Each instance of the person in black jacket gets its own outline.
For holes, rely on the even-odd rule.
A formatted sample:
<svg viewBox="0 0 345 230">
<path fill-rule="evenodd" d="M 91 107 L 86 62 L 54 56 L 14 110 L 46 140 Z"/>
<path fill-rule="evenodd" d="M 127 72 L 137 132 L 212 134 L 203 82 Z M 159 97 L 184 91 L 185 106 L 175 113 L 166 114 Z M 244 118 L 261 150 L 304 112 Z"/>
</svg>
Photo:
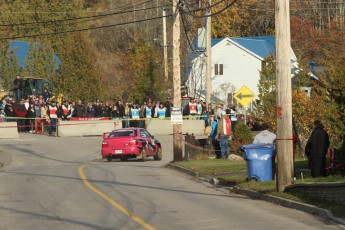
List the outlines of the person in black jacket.
<svg viewBox="0 0 345 230">
<path fill-rule="evenodd" d="M 14 89 L 16 103 L 20 104 L 18 103 L 21 101 L 22 97 L 22 91 L 21 93 L 22 87 L 22 78 L 21 80 L 20 76 L 16 76 L 16 77 L 13 83 L 13 91 Z"/>
<path fill-rule="evenodd" d="M 75 105 L 75 109 L 74 112 L 73 117 L 84 117 L 86 112 L 85 109 L 84 105 L 83 105 L 81 100 L 78 100 L 78 102 L 76 106 Z"/>
<path fill-rule="evenodd" d="M 311 135 L 306 145 L 305 149 L 305 153 L 308 157 L 309 168 L 311 169 L 311 173 L 312 177 L 316 177 L 327 176 L 326 169 L 325 170 L 326 164 L 326 157 L 328 149 L 330 144 L 329 137 L 328 133 L 324 130 L 324 127 L 319 120 L 315 120 L 314 125 L 315 127 L 311 134 Z"/>
</svg>

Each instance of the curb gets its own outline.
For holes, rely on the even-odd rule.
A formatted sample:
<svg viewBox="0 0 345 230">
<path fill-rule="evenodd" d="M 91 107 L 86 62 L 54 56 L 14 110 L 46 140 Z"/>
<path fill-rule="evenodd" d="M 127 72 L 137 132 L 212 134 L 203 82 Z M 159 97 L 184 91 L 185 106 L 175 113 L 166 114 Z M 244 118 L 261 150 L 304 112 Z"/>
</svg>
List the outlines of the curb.
<svg viewBox="0 0 345 230">
<path fill-rule="evenodd" d="M 165 166 L 168 168 L 173 169 L 180 172 L 187 174 L 191 176 L 198 177 L 199 175 L 198 173 L 186 168 L 179 166 L 176 165 L 172 163 L 170 163 Z"/>
<path fill-rule="evenodd" d="M 345 220 L 338 218 L 334 217 L 332 213 L 327 209 L 320 208 L 316 206 L 308 204 L 298 202 L 278 197 L 270 195 L 263 194 L 252 190 L 245 189 L 235 186 L 233 187 L 226 187 L 225 189 L 231 193 L 234 193 L 247 196 L 253 199 L 258 199 L 278 205 L 289 208 L 294 209 L 327 219 L 330 219 L 335 222 L 339 224 L 345 225 Z M 192 176 L 199 177 L 197 173 L 189 169 L 183 168 L 185 167 L 178 166 L 170 162 L 166 167 L 185 173 Z M 217 182 L 218 180 L 211 176 L 207 177 L 199 178 L 201 182 L 207 182 L 214 185 L 218 188 L 220 187 Z"/>
</svg>

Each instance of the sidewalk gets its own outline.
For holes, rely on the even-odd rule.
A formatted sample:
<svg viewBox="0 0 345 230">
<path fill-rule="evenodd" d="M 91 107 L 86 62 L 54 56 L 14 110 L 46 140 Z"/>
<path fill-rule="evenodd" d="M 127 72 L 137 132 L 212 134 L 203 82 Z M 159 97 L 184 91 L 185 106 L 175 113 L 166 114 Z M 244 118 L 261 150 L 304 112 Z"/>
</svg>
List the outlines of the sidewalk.
<svg viewBox="0 0 345 230">
<path fill-rule="evenodd" d="M 176 165 L 172 163 L 170 163 L 165 167 L 170 168 L 189 175 L 195 177 L 197 177 L 200 182 L 206 182 L 215 186 L 215 188 L 221 188 L 225 189 L 230 193 L 234 193 L 244 195 L 249 197 L 253 199 L 259 199 L 289 208 L 295 209 L 301 211 L 327 219 L 330 219 L 339 224 L 344 225 L 345 230 L 345 218 L 340 218 L 334 217 L 332 213 L 329 210 L 320 208 L 316 206 L 308 204 L 298 202 L 270 195 L 263 194 L 258 192 L 246 189 L 241 188 L 236 186 L 232 187 L 223 187 L 217 184 L 219 181 L 213 176 L 199 177 L 198 173 L 193 171 Z"/>
</svg>

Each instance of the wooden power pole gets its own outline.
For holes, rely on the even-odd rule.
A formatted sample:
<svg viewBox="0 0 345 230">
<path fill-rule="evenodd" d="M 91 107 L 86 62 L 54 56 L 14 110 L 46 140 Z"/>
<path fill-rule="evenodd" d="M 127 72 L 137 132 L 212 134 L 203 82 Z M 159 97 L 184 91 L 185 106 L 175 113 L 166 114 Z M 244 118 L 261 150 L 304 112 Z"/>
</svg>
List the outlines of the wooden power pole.
<svg viewBox="0 0 345 230">
<path fill-rule="evenodd" d="M 179 0 L 173 0 L 173 82 L 174 92 L 173 107 L 181 107 L 181 85 L 180 62 L 180 18 L 179 5 Z M 174 161 L 182 161 L 182 124 L 173 124 L 173 136 L 174 140 L 173 141 Z"/>
<path fill-rule="evenodd" d="M 278 192 L 283 192 L 286 186 L 291 185 L 293 181 L 293 162 L 292 117 L 292 105 L 291 82 L 291 48 L 290 31 L 289 0 L 275 0 L 275 20 L 276 38 L 275 36 L 276 44 L 276 78 L 277 90 L 277 164 L 278 162 L 277 170 L 278 170 L 276 179 Z"/>
<path fill-rule="evenodd" d="M 166 83 L 168 80 L 168 59 L 167 42 L 166 24 L 166 12 L 164 8 L 163 9 L 163 41 L 163 47 L 164 55 L 163 53 L 164 59 L 164 79 Z"/>
<path fill-rule="evenodd" d="M 211 82 L 211 41 L 212 37 L 211 28 L 211 0 L 208 0 L 207 15 L 206 13 L 207 16 L 206 21 L 207 19 L 206 28 L 206 104 L 211 103 L 211 93 L 212 89 Z"/>
</svg>

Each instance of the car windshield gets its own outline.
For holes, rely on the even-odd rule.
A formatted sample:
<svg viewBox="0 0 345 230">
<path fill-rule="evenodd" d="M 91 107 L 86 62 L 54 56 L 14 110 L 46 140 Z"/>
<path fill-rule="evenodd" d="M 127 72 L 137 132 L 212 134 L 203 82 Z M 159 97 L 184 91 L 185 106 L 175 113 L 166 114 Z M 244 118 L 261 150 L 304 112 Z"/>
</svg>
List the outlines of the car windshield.
<svg viewBox="0 0 345 230">
<path fill-rule="evenodd" d="M 135 134 L 133 130 L 121 130 L 123 131 L 119 131 L 111 132 L 108 137 L 110 138 L 117 137 L 135 136 Z"/>
</svg>

